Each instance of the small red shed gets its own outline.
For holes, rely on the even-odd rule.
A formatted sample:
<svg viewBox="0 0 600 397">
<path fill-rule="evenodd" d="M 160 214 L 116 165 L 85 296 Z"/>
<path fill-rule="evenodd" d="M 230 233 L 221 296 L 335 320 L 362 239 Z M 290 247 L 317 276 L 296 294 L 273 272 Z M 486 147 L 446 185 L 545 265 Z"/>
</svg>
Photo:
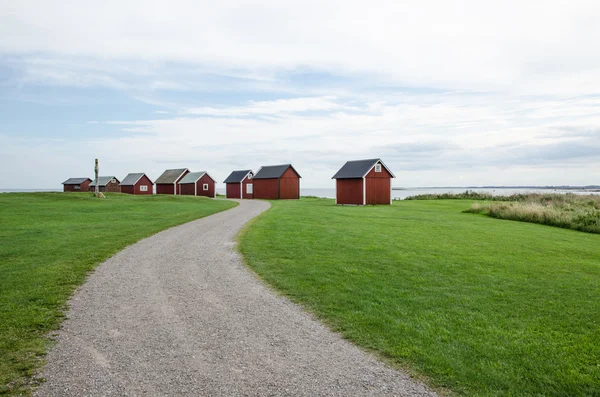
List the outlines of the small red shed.
<svg viewBox="0 0 600 397">
<path fill-rule="evenodd" d="M 70 178 L 63 183 L 63 192 L 78 192 L 82 191 L 85 192 L 89 191 L 89 186 L 92 181 L 90 178 Z"/>
<path fill-rule="evenodd" d="M 156 186 L 156 194 L 181 194 L 179 190 L 180 186 L 178 183 L 190 172 L 186 167 L 181 169 L 170 169 L 165 171 L 155 182 Z"/>
<path fill-rule="evenodd" d="M 117 192 L 117 193 L 121 191 L 120 186 L 120 182 L 116 177 L 112 176 L 99 176 L 98 179 L 99 180 L 98 184 L 99 192 Z M 95 180 L 90 183 L 89 188 L 89 192 L 95 192 L 96 180 Z"/>
<path fill-rule="evenodd" d="M 123 193 L 139 195 L 149 195 L 153 194 L 153 189 L 154 183 L 143 173 L 130 173 L 125 177 L 121 183 L 121 192 Z"/>
<path fill-rule="evenodd" d="M 245 199 L 253 199 L 253 183 L 252 183 L 254 174 L 252 170 L 238 170 L 232 172 L 226 179 L 224 182 L 226 185 L 226 198 Z"/>
<path fill-rule="evenodd" d="M 204 196 L 213 198 L 216 197 L 216 182 L 205 170 L 200 172 L 192 172 L 188 173 L 178 182 L 180 189 L 180 194 L 185 195 Z"/>
<path fill-rule="evenodd" d="M 285 165 L 264 166 L 260 168 L 253 178 L 253 197 L 257 199 L 299 199 L 300 195 L 300 179 L 301 177 L 291 164 L 283 164 Z"/>
<path fill-rule="evenodd" d="M 391 204 L 391 179 L 396 177 L 380 159 L 368 159 L 366 160 L 349 161 L 331 178 L 336 180 L 336 204 L 347 205 L 364 205 Z"/>
</svg>

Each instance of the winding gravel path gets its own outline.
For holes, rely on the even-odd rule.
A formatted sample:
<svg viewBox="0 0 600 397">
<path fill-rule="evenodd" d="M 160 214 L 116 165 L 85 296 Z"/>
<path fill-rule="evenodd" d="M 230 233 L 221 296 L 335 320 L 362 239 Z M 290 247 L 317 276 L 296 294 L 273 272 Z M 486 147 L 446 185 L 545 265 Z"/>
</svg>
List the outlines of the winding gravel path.
<svg viewBox="0 0 600 397">
<path fill-rule="evenodd" d="M 247 200 L 233 209 L 167 230 L 132 245 L 100 265 L 72 299 L 68 317 L 59 333 L 57 345 L 49 352 L 47 366 L 42 375 L 48 380 L 35 392 L 36 396 L 132 396 L 143 395 L 242 396 L 249 395 L 272 396 L 342 396 L 365 395 L 432 396 L 436 395 L 408 376 L 386 366 L 330 331 L 297 306 L 275 294 L 246 269 L 233 249 L 233 239 L 243 224 L 269 207 L 267 202 Z"/>
</svg>

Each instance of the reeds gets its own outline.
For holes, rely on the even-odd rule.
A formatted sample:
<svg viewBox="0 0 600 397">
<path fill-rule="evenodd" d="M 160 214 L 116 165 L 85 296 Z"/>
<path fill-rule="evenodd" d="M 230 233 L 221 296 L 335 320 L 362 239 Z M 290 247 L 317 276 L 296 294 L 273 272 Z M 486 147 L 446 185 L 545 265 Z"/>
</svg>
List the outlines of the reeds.
<svg viewBox="0 0 600 397">
<path fill-rule="evenodd" d="M 494 202 L 486 203 L 476 203 L 463 212 L 482 213 L 495 218 L 537 223 L 571 229 L 593 233 L 600 233 L 600 195 L 551 194 L 529 194 L 516 196 L 494 197 Z"/>
</svg>

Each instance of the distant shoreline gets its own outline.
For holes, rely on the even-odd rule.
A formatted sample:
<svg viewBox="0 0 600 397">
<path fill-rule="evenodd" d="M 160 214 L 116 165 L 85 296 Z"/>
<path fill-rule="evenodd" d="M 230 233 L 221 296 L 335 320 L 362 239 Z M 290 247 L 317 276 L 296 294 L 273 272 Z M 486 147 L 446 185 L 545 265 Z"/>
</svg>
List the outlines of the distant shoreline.
<svg viewBox="0 0 600 397">
<path fill-rule="evenodd" d="M 587 186 L 465 186 L 449 187 L 451 186 L 443 187 L 392 187 L 392 190 L 400 190 L 433 189 L 501 189 L 525 189 L 548 190 L 570 190 L 585 191 L 600 192 L 600 185 L 591 185 Z"/>
</svg>

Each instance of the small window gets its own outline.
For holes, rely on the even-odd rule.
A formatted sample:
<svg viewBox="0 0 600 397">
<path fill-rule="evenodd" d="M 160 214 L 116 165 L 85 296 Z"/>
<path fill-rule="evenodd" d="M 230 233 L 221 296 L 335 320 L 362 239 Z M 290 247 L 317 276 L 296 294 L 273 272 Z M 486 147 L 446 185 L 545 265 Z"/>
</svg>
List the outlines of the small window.
<svg viewBox="0 0 600 397">
<path fill-rule="evenodd" d="M 205 191 L 209 189 L 208 184 L 203 184 L 203 190 L 205 190 Z"/>
<path fill-rule="evenodd" d="M 251 173 L 247 175 L 249 176 L 246 178 L 251 179 L 252 179 L 253 175 Z"/>
<path fill-rule="evenodd" d="M 116 183 L 116 180 L 115 179 L 111 179 L 110 183 Z"/>
<path fill-rule="evenodd" d="M 381 172 L 381 164 L 379 163 L 378 162 L 375 166 L 375 172 L 379 172 L 377 173 Z"/>
<path fill-rule="evenodd" d="M 80 185 L 74 185 L 74 190 L 80 190 L 81 186 L 80 188 Z"/>
<path fill-rule="evenodd" d="M 141 185 L 140 187 L 140 191 L 144 192 L 148 191 L 148 186 L 146 185 Z"/>
<path fill-rule="evenodd" d="M 251 184 L 247 184 L 246 187 L 246 193 L 249 194 L 253 194 L 253 185 Z"/>
</svg>

